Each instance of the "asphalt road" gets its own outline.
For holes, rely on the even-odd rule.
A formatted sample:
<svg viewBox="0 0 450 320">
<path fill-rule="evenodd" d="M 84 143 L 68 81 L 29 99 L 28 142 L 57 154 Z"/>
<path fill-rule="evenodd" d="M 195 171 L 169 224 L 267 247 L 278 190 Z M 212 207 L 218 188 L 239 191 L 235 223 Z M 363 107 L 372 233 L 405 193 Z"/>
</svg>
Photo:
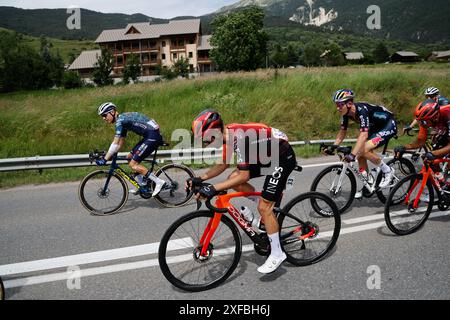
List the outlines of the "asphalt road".
<svg viewBox="0 0 450 320">
<path fill-rule="evenodd" d="M 429 219 L 423 228 L 412 235 L 401 237 L 393 235 L 384 224 L 383 207 L 376 197 L 355 202 L 350 211 L 343 215 L 342 231 L 334 251 L 324 260 L 308 267 L 298 267 L 285 263 L 274 274 L 262 275 L 255 270 L 266 260 L 252 251 L 243 253 L 239 266 L 228 280 L 219 287 L 205 292 L 195 293 L 184 292 L 172 286 L 162 275 L 157 262 L 157 247 L 163 233 L 175 219 L 195 209 L 194 204 L 175 209 L 162 208 L 154 201 L 132 196 L 119 214 L 103 217 L 89 215 L 79 202 L 77 194 L 78 182 L 37 186 L 28 186 L 0 191 L 0 275 L 5 282 L 7 299 L 81 299 L 222 300 L 247 300 L 370 299 L 450 299 L 450 212 L 437 212 L 440 216 Z M 286 194 L 285 201 L 301 192 L 308 191 L 314 177 L 325 167 L 323 163 L 336 159 L 315 159 L 298 163 L 311 165 L 301 173 L 295 173 L 295 187 Z M 262 186 L 262 178 L 253 180 L 256 186 Z M 243 237 L 244 245 L 251 243 Z"/>
</svg>

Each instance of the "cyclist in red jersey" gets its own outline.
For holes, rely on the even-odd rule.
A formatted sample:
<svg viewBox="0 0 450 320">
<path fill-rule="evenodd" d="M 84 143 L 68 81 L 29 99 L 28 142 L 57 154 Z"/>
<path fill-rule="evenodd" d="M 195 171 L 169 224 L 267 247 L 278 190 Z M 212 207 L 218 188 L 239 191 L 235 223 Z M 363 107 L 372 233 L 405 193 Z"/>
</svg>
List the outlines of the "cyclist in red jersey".
<svg viewBox="0 0 450 320">
<path fill-rule="evenodd" d="M 419 148 L 425 145 L 428 135 L 428 128 L 432 128 L 431 138 L 433 147 L 433 151 L 426 153 L 425 158 L 431 161 L 437 158 L 442 158 L 450 153 L 450 105 L 440 106 L 438 102 L 433 99 L 427 99 L 418 105 L 415 112 L 415 117 L 418 122 L 420 127 L 418 137 L 413 143 L 397 147 L 394 150 L 396 154 L 401 154 L 406 150 Z M 439 173 L 440 169 L 438 166 L 432 170 Z"/>
<path fill-rule="evenodd" d="M 262 273 L 270 273 L 276 270 L 286 258 L 286 254 L 281 249 L 279 237 L 279 226 L 273 210 L 276 204 L 279 205 L 288 178 L 296 165 L 296 157 L 286 135 L 278 130 L 259 123 L 237 124 L 224 125 L 219 113 L 212 110 L 205 110 L 193 121 L 192 130 L 196 138 L 200 138 L 205 142 L 210 142 L 222 135 L 223 145 L 223 163 L 214 166 L 201 176 L 192 179 L 187 183 L 199 184 L 206 180 L 216 177 L 225 171 L 231 164 L 235 153 L 237 160 L 237 168 L 229 175 L 227 180 L 211 185 L 202 188 L 196 197 L 210 198 L 216 195 L 219 191 L 233 189 L 239 192 L 254 192 L 255 188 L 247 182 L 252 178 L 266 176 L 261 198 L 248 198 L 258 204 L 258 210 L 261 216 L 271 244 L 271 252 L 266 262 L 257 270 Z"/>
</svg>

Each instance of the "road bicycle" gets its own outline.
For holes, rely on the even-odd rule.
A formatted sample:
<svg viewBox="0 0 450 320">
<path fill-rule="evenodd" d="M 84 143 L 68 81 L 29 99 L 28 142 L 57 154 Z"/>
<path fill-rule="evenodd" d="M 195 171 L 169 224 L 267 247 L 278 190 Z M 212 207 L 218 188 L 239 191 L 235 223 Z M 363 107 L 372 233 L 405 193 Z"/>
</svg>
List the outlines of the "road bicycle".
<svg viewBox="0 0 450 320">
<path fill-rule="evenodd" d="M 435 176 L 433 167 L 442 164 L 442 172 L 446 173 L 450 159 L 445 158 L 431 161 L 424 161 L 422 169 L 419 173 L 415 173 L 405 177 L 396 184 L 390 193 L 385 205 L 385 220 L 388 227 L 392 232 L 398 235 L 405 235 L 413 233 L 422 227 L 428 218 L 434 205 L 438 206 L 439 210 L 444 211 L 448 210 L 450 205 L 450 189 L 446 181 L 444 188 Z M 435 202 L 435 193 L 438 199 Z"/>
<path fill-rule="evenodd" d="M 120 157 L 116 154 L 112 159 L 109 170 L 98 170 L 89 174 L 81 181 L 78 192 L 79 198 L 83 206 L 93 215 L 109 215 L 119 212 L 128 200 L 129 192 L 127 181 L 134 186 L 135 192 L 145 199 L 152 199 L 152 191 L 155 185 L 153 181 L 149 181 L 147 185 L 143 186 L 138 183 L 134 174 L 127 174 L 117 163 L 117 161 L 124 160 L 129 161 L 128 157 Z M 177 207 L 182 206 L 189 202 L 193 196 L 193 191 L 187 192 L 184 187 L 184 184 L 187 179 L 194 177 L 194 172 L 187 166 L 180 164 L 168 164 L 160 167 L 156 159 L 158 149 L 154 151 L 151 162 L 150 173 L 157 167 L 155 175 L 166 182 L 161 191 L 154 198 L 157 202 L 166 207 Z M 105 151 L 94 151 L 89 154 L 89 158 L 91 163 L 104 156 Z M 168 146 L 167 142 L 162 144 L 162 146 Z"/>
<path fill-rule="evenodd" d="M 369 198 L 376 194 L 379 200 L 384 203 L 389 194 L 391 187 L 395 185 L 401 178 L 416 171 L 412 162 L 403 158 L 392 159 L 385 163 L 396 171 L 392 183 L 386 188 L 380 188 L 379 185 L 382 179 L 382 174 L 380 174 L 380 168 L 375 168 L 369 171 L 369 177 L 365 176 L 360 172 L 356 162 L 349 163 L 344 161 L 344 157 L 352 152 L 352 148 L 347 146 L 332 146 L 325 144 L 320 144 L 320 151 L 322 152 L 330 147 L 336 151 L 341 163 L 330 166 L 321 171 L 314 180 L 311 186 L 311 191 L 315 191 L 327 194 L 336 202 L 340 214 L 344 213 L 353 203 L 357 189 L 357 178 L 363 184 L 362 197 Z M 384 147 L 381 155 L 383 159 L 387 156 L 387 152 L 388 142 Z"/>
<path fill-rule="evenodd" d="M 241 197 L 254 196 L 261 196 L 261 192 L 238 192 L 227 194 L 223 191 L 212 205 L 210 199 L 205 202 L 208 210 L 199 210 L 189 213 L 176 221 L 168 228 L 161 240 L 159 250 L 159 263 L 162 273 L 171 284 L 180 289 L 193 292 L 206 290 L 216 287 L 225 281 L 233 272 L 237 266 L 243 251 L 254 250 L 260 255 L 270 255 L 270 244 L 267 234 L 254 227 L 247 221 L 230 201 Z M 282 248 L 287 256 L 287 261 L 297 266 L 306 266 L 322 260 L 334 248 L 340 232 L 341 222 L 336 205 L 328 196 L 315 192 L 310 192 L 296 196 L 281 209 L 279 205 L 281 200 L 276 204 L 275 212 L 280 229 L 280 240 Z M 253 244 L 247 245 L 243 248 L 239 228 L 249 237 Z M 320 214 L 315 210 L 318 206 L 334 213 L 333 215 L 326 215 Z M 301 167 L 295 169 L 300 172 Z"/>
<path fill-rule="evenodd" d="M 4 300 L 5 298 L 5 290 L 3 282 L 0 276 L 0 300 Z"/>
</svg>

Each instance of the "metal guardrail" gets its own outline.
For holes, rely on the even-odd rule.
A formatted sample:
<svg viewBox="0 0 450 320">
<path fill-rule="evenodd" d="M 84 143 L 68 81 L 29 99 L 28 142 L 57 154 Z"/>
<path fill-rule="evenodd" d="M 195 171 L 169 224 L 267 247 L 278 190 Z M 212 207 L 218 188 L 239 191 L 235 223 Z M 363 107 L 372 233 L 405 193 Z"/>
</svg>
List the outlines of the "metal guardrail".
<svg viewBox="0 0 450 320">
<path fill-rule="evenodd" d="M 37 156 L 21 158 L 16 158 L 0 159 L 0 172 L 31 170 L 37 170 L 62 168 L 81 167 L 93 166 L 96 163 L 91 163 L 88 154 L 80 154 L 78 155 L 46 156 Z M 157 161 L 162 163 L 166 161 L 177 161 L 213 159 L 221 157 L 222 153 L 222 149 L 204 148 L 206 149 L 188 149 L 166 150 L 158 150 L 157 157 Z M 291 146 L 310 145 L 325 143 L 333 143 L 335 140 L 313 140 L 309 141 L 298 141 L 290 142 Z M 345 139 L 344 143 L 351 143 L 356 142 L 356 139 Z M 128 152 L 119 153 L 120 156 L 126 156 Z M 126 161 L 118 161 L 118 163 L 126 163 Z"/>
</svg>

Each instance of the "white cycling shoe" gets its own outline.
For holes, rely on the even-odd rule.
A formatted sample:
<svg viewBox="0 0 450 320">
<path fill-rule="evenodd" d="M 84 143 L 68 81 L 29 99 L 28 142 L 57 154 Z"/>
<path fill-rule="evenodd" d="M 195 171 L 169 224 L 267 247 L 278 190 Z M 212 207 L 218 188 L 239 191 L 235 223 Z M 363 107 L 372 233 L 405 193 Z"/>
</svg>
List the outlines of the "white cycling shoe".
<svg viewBox="0 0 450 320">
<path fill-rule="evenodd" d="M 165 181 L 164 180 L 160 180 L 160 182 L 155 183 L 155 188 L 152 194 L 152 197 L 154 197 L 159 194 L 159 193 L 164 186 L 165 185 Z"/>
<path fill-rule="evenodd" d="M 285 253 L 283 252 L 281 257 L 276 257 L 272 255 L 269 256 L 264 264 L 257 269 L 257 271 L 264 274 L 268 274 L 274 272 L 284 261 L 287 257 Z"/>
<path fill-rule="evenodd" d="M 392 182 L 393 178 L 394 180 L 394 175 L 395 171 L 392 167 L 389 173 L 387 173 L 383 174 L 383 178 L 380 183 L 379 186 L 379 188 L 385 188 L 389 187 Z"/>
</svg>

